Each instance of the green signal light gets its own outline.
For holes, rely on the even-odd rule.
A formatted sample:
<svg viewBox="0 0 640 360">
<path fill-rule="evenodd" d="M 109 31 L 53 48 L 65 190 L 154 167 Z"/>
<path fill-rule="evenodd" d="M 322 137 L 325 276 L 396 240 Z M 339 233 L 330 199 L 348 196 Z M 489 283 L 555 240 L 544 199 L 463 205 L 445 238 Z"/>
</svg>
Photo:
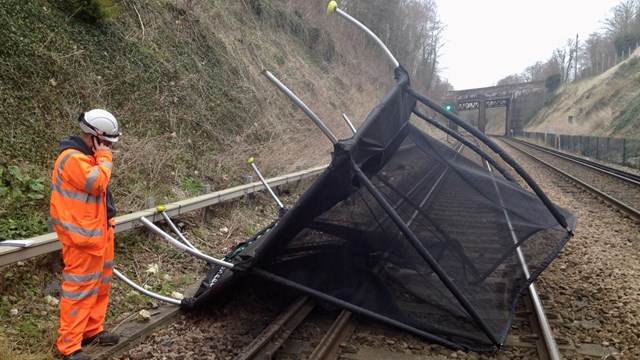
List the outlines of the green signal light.
<svg viewBox="0 0 640 360">
<path fill-rule="evenodd" d="M 454 107 L 454 105 L 452 104 L 445 104 L 445 106 L 444 107 L 446 111 L 453 111 Z"/>
</svg>

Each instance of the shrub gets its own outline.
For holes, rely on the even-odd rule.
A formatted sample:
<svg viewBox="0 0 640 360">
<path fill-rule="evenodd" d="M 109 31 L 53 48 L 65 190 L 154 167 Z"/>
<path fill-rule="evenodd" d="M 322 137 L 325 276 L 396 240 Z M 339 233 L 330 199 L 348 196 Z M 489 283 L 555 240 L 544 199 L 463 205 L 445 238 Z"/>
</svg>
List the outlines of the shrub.
<svg viewBox="0 0 640 360">
<path fill-rule="evenodd" d="M 44 211 L 38 211 L 40 207 L 47 205 L 45 198 L 45 179 L 41 177 L 37 178 L 33 178 L 27 173 L 33 169 L 27 169 L 27 172 L 15 165 L 11 165 L 6 167 L 0 165 L 0 218 L 9 220 L 0 222 L 0 239 L 18 239 L 35 235 L 45 233 L 46 229 L 46 219 L 40 215 Z"/>
<path fill-rule="evenodd" d="M 113 0 L 63 0 L 63 7 L 75 17 L 91 23 L 106 23 L 120 12 L 120 6 Z"/>
<path fill-rule="evenodd" d="M 619 35 L 614 38 L 614 45 L 616 49 L 617 55 L 624 56 L 625 52 L 629 57 L 629 49 L 635 49 L 636 45 L 639 40 L 635 34 L 628 33 Z"/>
<path fill-rule="evenodd" d="M 555 74 L 549 75 L 545 80 L 545 86 L 548 90 L 549 92 L 553 92 L 560 86 L 561 82 L 561 76 L 560 72 Z"/>
</svg>

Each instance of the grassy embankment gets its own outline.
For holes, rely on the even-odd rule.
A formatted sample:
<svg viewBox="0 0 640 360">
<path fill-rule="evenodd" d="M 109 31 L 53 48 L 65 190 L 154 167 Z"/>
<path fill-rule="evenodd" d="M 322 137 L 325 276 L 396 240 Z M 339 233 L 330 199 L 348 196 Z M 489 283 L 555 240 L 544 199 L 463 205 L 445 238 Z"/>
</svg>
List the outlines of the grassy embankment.
<svg viewBox="0 0 640 360">
<path fill-rule="evenodd" d="M 526 131 L 545 132 L 552 126 L 558 134 L 595 136 L 639 139 L 640 135 L 640 83 L 640 52 L 636 51 L 630 58 L 613 67 L 602 74 L 576 82 L 562 85 L 555 93 L 548 96 L 544 108 L 540 110 L 526 127 Z"/>
</svg>

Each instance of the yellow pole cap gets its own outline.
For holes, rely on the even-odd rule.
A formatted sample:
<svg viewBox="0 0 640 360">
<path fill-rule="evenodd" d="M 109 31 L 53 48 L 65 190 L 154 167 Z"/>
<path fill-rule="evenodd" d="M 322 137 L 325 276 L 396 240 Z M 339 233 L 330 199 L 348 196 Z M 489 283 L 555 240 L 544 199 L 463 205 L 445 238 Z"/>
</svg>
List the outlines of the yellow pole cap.
<svg viewBox="0 0 640 360">
<path fill-rule="evenodd" d="M 335 1 L 330 1 L 327 7 L 327 13 L 331 15 L 332 14 L 333 14 L 338 6 L 337 2 Z"/>
<path fill-rule="evenodd" d="M 253 157 L 249 157 L 246 162 L 246 163 L 250 165 L 254 163 L 254 159 Z"/>
<path fill-rule="evenodd" d="M 164 212 L 166 210 L 166 206 L 164 205 L 158 205 L 154 208 L 159 212 Z"/>
</svg>

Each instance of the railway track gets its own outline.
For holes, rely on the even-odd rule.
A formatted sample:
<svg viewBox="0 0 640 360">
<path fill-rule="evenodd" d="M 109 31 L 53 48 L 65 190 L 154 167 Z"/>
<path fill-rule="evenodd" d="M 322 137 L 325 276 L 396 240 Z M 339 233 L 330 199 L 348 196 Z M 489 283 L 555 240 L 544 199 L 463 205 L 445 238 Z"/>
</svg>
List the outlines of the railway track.
<svg viewBox="0 0 640 360">
<path fill-rule="evenodd" d="M 264 301 L 268 297 L 274 297 L 274 289 L 264 290 L 258 296 L 253 285 L 245 290 L 255 296 L 242 296 L 242 304 L 234 300 L 222 305 L 212 305 L 212 309 L 206 313 L 186 314 L 166 332 L 152 337 L 116 359 L 143 359 L 157 357 L 148 355 L 163 344 L 172 343 L 176 335 L 184 336 L 195 328 L 197 332 L 203 332 L 205 328 L 217 330 L 216 335 L 203 336 L 214 342 L 219 342 L 217 336 L 225 340 L 226 345 L 211 347 L 211 354 L 215 354 L 217 359 L 391 359 L 429 359 L 441 356 L 465 359 L 488 359 L 501 354 L 507 358 L 534 359 L 548 359 L 552 358 L 543 340 L 545 336 L 537 322 L 534 302 L 527 299 L 519 305 L 505 344 L 496 354 L 483 354 L 454 351 L 438 345 L 431 344 L 404 332 L 352 314 L 345 311 L 327 311 L 315 305 L 314 301 L 306 297 L 293 300 L 287 307 L 280 301 Z M 600 358 L 604 355 L 615 354 L 615 349 L 580 343 L 581 339 L 573 337 L 563 329 L 567 326 L 566 314 L 558 306 L 558 294 L 541 294 L 542 302 L 550 304 L 548 318 L 554 333 L 560 334 L 556 344 L 563 354 L 581 354 L 581 358 Z M 566 183 L 563 191 L 576 193 L 576 188 Z M 463 152 L 466 157 L 473 158 L 473 154 L 469 155 Z M 442 208 L 445 217 L 447 210 Z M 519 264 L 510 264 L 513 268 Z M 138 356 L 146 352 L 147 356 Z"/>
<path fill-rule="evenodd" d="M 519 312 L 522 316 L 516 320 L 512 326 L 512 333 L 506 344 L 508 346 L 527 348 L 534 342 L 536 352 L 537 358 L 547 360 L 545 359 L 557 360 L 561 359 L 560 351 L 553 333 L 544 307 L 536 289 L 535 284 L 530 284 L 525 300 L 520 305 L 520 312 L 524 308 L 524 313 Z M 511 264 L 512 267 L 518 266 L 522 268 L 525 277 L 529 277 L 529 271 L 526 258 L 518 248 L 518 264 Z M 474 152 L 472 155 L 466 155 L 489 171 L 495 172 L 495 169 L 485 160 L 480 157 Z M 498 157 L 490 151 L 487 152 L 494 155 L 495 162 L 501 161 Z M 476 144 L 481 150 L 484 145 L 476 141 Z M 467 153 L 470 150 L 465 149 Z"/>
<path fill-rule="evenodd" d="M 640 176 L 598 163 L 521 141 L 510 139 L 500 138 L 501 142 L 527 155 L 561 174 L 565 177 L 585 188 L 628 214 L 636 220 L 640 220 Z"/>
<path fill-rule="evenodd" d="M 416 357 L 408 346 L 399 352 L 379 349 L 372 352 L 359 341 L 366 336 L 352 334 L 365 334 L 378 332 L 376 325 L 366 320 L 359 321 L 356 316 L 347 311 L 340 311 L 334 318 L 330 326 L 327 325 L 327 316 L 320 319 L 311 315 L 315 304 L 310 298 L 305 296 L 296 300 L 281 314 L 234 359 L 239 360 L 264 359 L 364 359 L 379 358 L 412 359 Z M 547 318 L 541 306 L 537 293 L 533 292 L 520 306 L 513 324 L 513 332 L 507 340 L 506 347 L 530 358 L 549 359 L 560 359 L 559 350 L 551 333 Z M 482 209 L 474 209 L 471 203 L 463 207 L 466 214 L 460 214 L 461 209 L 457 207 L 438 209 L 437 213 L 444 217 L 450 216 L 455 212 L 457 216 L 472 216 Z M 458 150 L 460 154 L 476 161 L 481 161 L 481 157 L 460 146 Z M 459 194 L 451 193 L 438 193 L 437 196 L 443 196 L 451 199 L 451 204 L 460 203 L 455 200 Z M 429 190 L 422 201 L 427 201 L 430 196 L 436 196 Z M 509 267 L 520 266 L 514 263 L 503 270 L 509 272 Z M 485 230 L 474 228 L 473 231 L 491 231 L 490 227 Z M 314 331 L 296 330 L 299 328 L 314 329 Z M 401 207 L 403 201 L 399 201 L 394 207 Z M 387 343 L 395 343 L 396 339 L 388 339 Z M 446 353 L 447 349 L 441 348 L 439 352 Z M 500 289 L 499 284 L 492 284 L 495 288 Z M 479 251 L 488 249 L 474 249 Z M 306 335 L 297 334 L 297 331 Z"/>
<path fill-rule="evenodd" d="M 511 332 L 506 342 L 505 347 L 531 358 L 546 359 L 561 359 L 560 351 L 552 332 L 550 324 L 537 296 L 530 294 L 520 306 L 513 324 Z M 285 358 L 284 349 L 307 349 L 307 353 L 301 352 L 291 355 L 307 359 L 336 359 L 340 358 L 357 359 L 370 358 L 371 353 L 366 351 L 361 354 L 353 349 L 358 349 L 358 345 L 349 343 L 349 335 L 357 327 L 363 328 L 367 325 L 358 324 L 349 312 L 343 311 L 333 324 L 323 335 L 321 341 L 307 341 L 306 346 L 282 346 L 287 341 L 281 341 L 282 350 L 281 357 L 273 357 L 275 353 L 271 352 L 269 357 L 258 356 L 254 357 L 245 355 L 236 359 Z M 270 337 L 260 337 L 256 339 L 256 347 L 261 348 L 274 344 L 266 339 L 273 338 L 284 338 L 272 332 Z M 461 153 L 471 159 L 480 160 L 477 155 L 466 150 Z M 438 213 L 445 217 L 451 215 L 447 209 L 439 209 Z M 452 199 L 451 203 L 456 203 L 455 198 L 456 194 L 438 194 Z M 467 206 L 468 216 L 473 216 L 477 210 Z M 295 316 L 283 314 L 280 318 L 296 318 Z M 567 344 L 566 339 L 559 339 L 562 346 Z M 557 320 L 557 314 L 553 313 L 551 317 Z M 346 349 L 347 354 L 342 354 L 342 348 Z M 323 349 L 331 349 L 331 352 L 323 352 Z M 318 344 L 315 348 L 309 345 L 313 343 Z M 273 329 L 279 326 L 271 326 L 267 329 Z M 291 309 L 298 309 L 299 307 L 292 306 Z M 482 231 L 482 229 L 475 229 L 475 231 Z M 334 342 L 327 342 L 327 338 Z M 322 354 L 319 358 L 318 354 Z"/>
</svg>

